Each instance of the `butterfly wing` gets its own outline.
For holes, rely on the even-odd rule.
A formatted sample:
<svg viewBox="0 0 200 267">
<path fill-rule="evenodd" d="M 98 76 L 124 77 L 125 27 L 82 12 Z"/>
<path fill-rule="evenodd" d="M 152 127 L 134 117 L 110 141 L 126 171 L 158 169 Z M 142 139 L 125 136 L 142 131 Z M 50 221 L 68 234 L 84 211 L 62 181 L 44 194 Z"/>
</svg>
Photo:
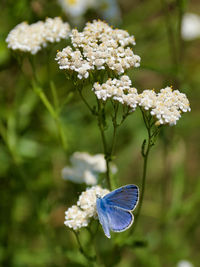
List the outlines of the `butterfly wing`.
<svg viewBox="0 0 200 267">
<path fill-rule="evenodd" d="M 105 235 L 109 238 L 111 237 L 110 234 L 109 222 L 107 212 L 106 205 L 105 207 L 104 202 L 102 198 L 97 198 L 96 205 L 97 212 L 99 220 L 103 228 Z"/>
<path fill-rule="evenodd" d="M 112 231 L 116 232 L 120 232 L 124 231 L 129 228 L 132 224 L 134 220 L 134 218 L 131 212 L 118 208 L 110 206 L 106 206 L 106 211 L 108 219 L 109 227 Z"/>
<path fill-rule="evenodd" d="M 120 208 L 126 210 L 133 210 L 136 206 L 138 202 L 139 198 L 139 190 L 137 186 L 135 185 L 127 185 L 122 187 L 121 187 L 109 193 L 105 196 L 103 198 L 105 201 L 106 205 L 107 205 Z"/>
</svg>

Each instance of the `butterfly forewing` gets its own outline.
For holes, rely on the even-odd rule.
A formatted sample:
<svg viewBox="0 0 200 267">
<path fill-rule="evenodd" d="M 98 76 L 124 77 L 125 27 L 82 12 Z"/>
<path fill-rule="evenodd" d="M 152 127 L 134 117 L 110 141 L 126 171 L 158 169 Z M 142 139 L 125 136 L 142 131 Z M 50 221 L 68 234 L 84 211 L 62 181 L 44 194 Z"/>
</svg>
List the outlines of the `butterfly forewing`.
<svg viewBox="0 0 200 267">
<path fill-rule="evenodd" d="M 135 185 L 128 185 L 119 188 L 111 192 L 105 196 L 104 197 L 105 203 L 110 206 L 113 206 L 118 207 L 122 209 L 129 210 L 133 210 L 136 206 L 138 201 L 139 195 L 139 190 L 137 186 Z"/>
</svg>

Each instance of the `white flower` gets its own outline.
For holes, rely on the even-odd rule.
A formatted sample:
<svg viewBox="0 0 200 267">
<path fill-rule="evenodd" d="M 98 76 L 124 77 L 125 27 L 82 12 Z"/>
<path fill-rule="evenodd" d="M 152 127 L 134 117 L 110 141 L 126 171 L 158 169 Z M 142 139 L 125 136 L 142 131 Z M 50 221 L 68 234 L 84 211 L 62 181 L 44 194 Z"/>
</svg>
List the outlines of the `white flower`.
<svg viewBox="0 0 200 267">
<path fill-rule="evenodd" d="M 133 67 L 139 67 L 140 63 L 140 57 L 134 54 L 132 50 L 129 46 L 135 45 L 135 41 L 134 36 L 130 36 L 126 31 L 118 29 L 114 29 L 110 27 L 107 23 L 100 21 L 94 20 L 92 23 L 88 22 L 82 32 L 78 32 L 78 30 L 74 29 L 72 31 L 71 37 L 73 49 L 65 48 L 60 52 L 57 53 L 56 59 L 58 62 L 60 69 L 65 69 L 74 71 L 77 73 L 77 77 L 80 79 L 89 77 L 89 72 L 94 69 L 99 70 L 104 69 L 108 67 L 119 75 L 123 73 L 127 69 Z M 79 57 L 74 57 L 74 54 L 79 54 Z"/>
<path fill-rule="evenodd" d="M 185 13 L 182 22 L 182 27 L 181 31 L 182 37 L 184 40 L 192 40 L 200 37 L 200 16 L 196 14 L 190 13 Z"/>
<path fill-rule="evenodd" d="M 109 98 L 113 98 L 112 99 L 128 106 L 134 111 L 136 109 L 138 101 L 138 96 L 137 89 L 135 88 L 129 87 L 131 86 L 131 82 L 130 78 L 126 75 L 124 75 L 119 78 L 121 79 L 108 79 L 106 82 L 101 85 L 98 82 L 94 84 L 92 89 L 96 95 L 98 99 L 103 99 L 101 100 L 105 101 Z"/>
<path fill-rule="evenodd" d="M 52 43 L 54 42 L 58 42 L 62 39 L 66 39 L 68 36 L 70 32 L 70 27 L 68 23 L 66 22 L 64 23 L 60 17 L 57 17 L 53 18 L 47 18 L 45 22 L 44 23 L 44 30 L 43 35 L 45 39 L 46 40 Z"/>
<path fill-rule="evenodd" d="M 145 90 L 140 94 L 139 95 L 139 99 L 138 97 L 139 103 L 139 105 L 143 107 L 145 110 L 149 110 L 150 108 L 155 107 L 156 100 L 157 98 L 156 93 L 152 90 Z"/>
<path fill-rule="evenodd" d="M 103 189 L 99 186 L 94 186 L 88 189 L 80 195 L 79 199 L 77 203 L 80 208 L 85 211 L 89 218 L 90 217 L 95 217 L 96 219 L 96 203 L 97 195 L 101 197 L 102 197 L 108 193 L 109 193 L 109 190 L 105 189 Z"/>
<path fill-rule="evenodd" d="M 165 89 L 161 89 L 159 93 L 157 94 L 152 90 L 146 90 L 139 94 L 138 99 L 138 104 L 146 110 L 150 110 L 151 115 L 156 117 L 157 119 L 156 125 L 162 124 L 164 124 L 175 125 L 177 121 L 181 116 L 181 112 L 186 112 L 191 110 L 189 102 L 185 94 L 181 93 L 177 90 L 173 91 L 171 87 L 166 87 Z"/>
<path fill-rule="evenodd" d="M 100 186 L 94 186 L 90 188 L 89 188 L 79 196 L 79 201 L 78 199 L 77 205 L 74 205 L 65 212 L 65 220 L 64 224 L 69 227 L 75 230 L 88 226 L 89 222 L 92 217 L 96 219 L 97 217 L 96 206 L 96 202 L 97 196 L 98 196 L 102 197 L 108 193 L 109 193 L 109 190 L 101 188 Z"/>
<path fill-rule="evenodd" d="M 102 154 L 91 155 L 85 152 L 76 152 L 71 156 L 70 160 L 72 165 L 72 167 L 67 167 L 63 168 L 62 173 L 62 175 L 63 179 L 72 181 L 76 183 L 85 183 L 89 185 L 93 185 L 97 184 L 98 175 L 101 173 L 105 173 L 106 171 L 106 162 L 104 158 L 104 155 Z M 110 170 L 114 173 L 116 172 L 116 167 L 113 165 Z"/>
<path fill-rule="evenodd" d="M 45 22 L 39 21 L 30 25 L 25 22 L 19 24 L 12 30 L 11 30 L 6 39 L 9 48 L 13 50 L 20 50 L 24 52 L 29 52 L 35 54 L 40 50 L 47 45 L 48 42 L 58 42 L 62 39 L 66 39 L 68 36 L 70 31 L 70 27 L 68 23 L 64 23 L 58 16 L 54 18 L 47 18 Z"/>
<path fill-rule="evenodd" d="M 177 267 L 194 267 L 194 266 L 191 262 L 184 260 L 182 260 L 178 262 Z"/>
<path fill-rule="evenodd" d="M 59 2 L 61 6 L 65 12 L 73 17 L 79 16 L 84 14 L 87 9 L 88 9 L 88 5 L 87 0 L 59 0 Z"/>
<path fill-rule="evenodd" d="M 86 213 L 87 212 L 82 211 L 78 206 L 74 205 L 72 207 L 68 209 L 65 213 L 65 219 L 64 224 L 70 228 L 76 230 L 80 228 L 88 226 L 89 220 L 88 222 L 88 217 Z"/>
<path fill-rule="evenodd" d="M 84 15 L 84 14 L 89 8 L 94 7 L 97 5 L 96 2 L 96 0 L 58 0 L 59 3 L 63 9 L 66 14 L 71 16 L 72 17 L 78 17 Z"/>
</svg>

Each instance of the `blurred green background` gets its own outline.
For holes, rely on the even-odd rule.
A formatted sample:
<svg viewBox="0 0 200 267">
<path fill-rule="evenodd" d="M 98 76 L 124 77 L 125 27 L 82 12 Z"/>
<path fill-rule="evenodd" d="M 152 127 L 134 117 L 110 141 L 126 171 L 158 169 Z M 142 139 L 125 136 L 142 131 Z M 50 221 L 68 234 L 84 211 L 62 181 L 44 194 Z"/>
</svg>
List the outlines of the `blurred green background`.
<svg viewBox="0 0 200 267">
<path fill-rule="evenodd" d="M 78 200 L 79 193 L 86 189 L 84 185 L 78 185 L 64 181 L 61 177 L 61 169 L 69 163 L 69 156 L 76 151 L 87 151 L 92 154 L 99 153 L 103 151 L 96 122 L 82 103 L 72 84 L 59 69 L 55 60 L 56 50 L 66 46 L 65 40 L 51 47 L 46 54 L 44 50 L 36 55 L 37 72 L 44 90 L 52 103 L 52 93 L 49 86 L 46 65 L 47 58 L 49 58 L 51 67 L 50 78 L 54 81 L 59 98 L 60 105 L 64 105 L 60 115 L 67 142 L 67 149 L 63 149 L 58 136 L 55 123 L 32 89 L 30 83 L 32 75 L 30 64 L 25 56 L 22 65 L 23 74 L 18 64 L 15 53 L 8 49 L 5 40 L 10 30 L 17 24 L 23 21 L 31 23 L 50 17 L 61 16 L 67 22 L 67 18 L 56 1 L 38 0 L 31 1 L 25 0 L 16 1 L 8 0 L 1 0 L 0 33 L 0 205 L 0 266 L 6 267 L 79 266 L 91 266 L 79 252 L 75 237 L 64 224 L 64 211 Z M 199 140 L 200 118 L 199 98 L 200 94 L 200 39 L 184 42 L 180 37 L 179 21 L 183 11 L 200 13 L 200 2 L 196 0 L 191 1 L 143 0 L 119 0 L 122 17 L 119 27 L 135 35 L 137 44 L 134 49 L 135 53 L 141 56 L 141 67 L 128 72 L 136 88 L 140 91 L 153 88 L 158 89 L 170 84 L 186 94 L 191 104 L 191 112 L 183 115 L 176 126 L 164 128 L 150 155 L 145 196 L 140 220 L 137 230 L 131 238 L 125 233 L 119 234 L 127 236 L 126 246 L 122 249 L 119 243 L 111 244 L 100 229 L 95 239 L 99 249 L 99 254 L 106 266 L 130 266 L 143 267 L 176 266 L 179 261 L 184 259 L 189 261 L 195 266 L 200 266 L 200 214 L 199 210 L 200 202 L 200 144 Z M 119 130 L 115 152 L 116 157 L 115 162 L 118 168 L 117 178 L 120 186 L 131 182 L 141 186 L 142 160 L 140 152 L 141 145 L 146 133 L 140 112 L 136 112 L 130 116 Z M 83 229 L 81 237 L 89 253 L 93 250 L 88 242 L 88 233 Z M 95 18 L 99 15 L 91 11 L 85 15 L 85 20 Z M 87 96 L 92 104 L 93 98 L 92 93 L 88 90 Z M 169 29 L 173 29 L 173 39 L 169 34 Z"/>
</svg>

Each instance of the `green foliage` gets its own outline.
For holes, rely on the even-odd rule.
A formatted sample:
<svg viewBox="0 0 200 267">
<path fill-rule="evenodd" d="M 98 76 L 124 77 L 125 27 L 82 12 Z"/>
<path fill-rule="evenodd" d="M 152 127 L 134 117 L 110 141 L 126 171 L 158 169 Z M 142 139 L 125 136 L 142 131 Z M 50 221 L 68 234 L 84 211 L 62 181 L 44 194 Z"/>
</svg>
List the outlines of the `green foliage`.
<svg viewBox="0 0 200 267">
<path fill-rule="evenodd" d="M 66 40 L 52 46 L 46 54 L 42 50 L 35 58 L 37 76 L 40 81 L 41 88 L 34 84 L 31 65 L 26 56 L 12 53 L 6 46 L 4 41 L 8 33 L 14 26 L 22 21 L 27 20 L 31 23 L 49 16 L 58 16 L 61 11 L 55 1 L 24 1 L 3 1 L 0 22 L 0 179 L 0 265 L 8 267 L 77 266 L 128 266 L 146 267 L 175 266 L 179 260 L 186 259 L 198 266 L 200 261 L 199 252 L 200 239 L 199 234 L 200 229 L 199 222 L 200 188 L 199 155 L 200 147 L 198 130 L 200 125 L 199 115 L 200 79 L 199 50 L 200 40 L 183 43 L 184 52 L 179 59 L 178 22 L 177 10 L 187 8 L 174 2 L 164 3 L 170 7 L 171 26 L 174 32 L 176 50 L 172 55 L 166 28 L 165 12 L 161 2 L 157 0 L 147 1 L 121 1 L 123 16 L 121 28 L 126 29 L 136 37 L 137 45 L 133 50 L 142 57 L 141 69 L 128 72 L 133 81 L 133 85 L 140 91 L 147 88 L 163 88 L 167 83 L 186 93 L 191 103 L 192 112 L 183 116 L 176 126 L 166 129 L 161 129 L 159 140 L 152 149 L 149 161 L 146 189 L 140 220 L 134 233 L 129 230 L 120 234 L 114 233 L 110 242 L 105 236 L 100 226 L 96 235 L 91 237 L 86 229 L 80 232 L 80 240 L 85 252 L 90 258 L 85 257 L 79 247 L 74 233 L 64 226 L 64 211 L 76 202 L 80 193 L 86 187 L 61 180 L 61 170 L 69 161 L 70 155 L 75 151 L 88 151 L 93 154 L 103 152 L 103 148 L 95 119 L 85 107 L 71 81 L 67 80 L 54 61 L 56 50 L 67 45 Z M 147 138 L 141 115 L 137 110 L 134 115 L 128 116 L 122 127 L 118 130 L 114 161 L 118 167 L 117 184 L 121 185 L 129 183 L 141 185 L 142 175 L 142 158 L 140 152 L 143 140 Z M 85 96 L 89 103 L 93 102 L 94 95 L 88 89 Z M 189 8 L 200 10 L 198 2 L 191 2 Z M 90 226 L 93 232 L 98 226 L 98 221 L 93 221 Z M 97 262 L 91 259 L 97 250 Z M 34 3 L 38 3 L 40 12 L 34 8 Z M 107 133 L 111 141 L 111 131 L 108 126 Z M 147 144 L 143 144 L 144 151 Z M 21 69 L 18 64 L 20 59 Z"/>
</svg>

